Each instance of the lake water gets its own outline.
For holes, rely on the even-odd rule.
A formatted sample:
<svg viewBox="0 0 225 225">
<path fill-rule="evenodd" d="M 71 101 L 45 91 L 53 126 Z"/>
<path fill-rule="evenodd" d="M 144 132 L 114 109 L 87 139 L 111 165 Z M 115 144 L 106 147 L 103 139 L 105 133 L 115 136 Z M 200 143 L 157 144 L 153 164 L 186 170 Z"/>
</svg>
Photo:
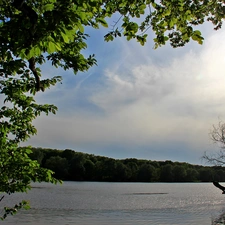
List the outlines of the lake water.
<svg viewBox="0 0 225 225">
<path fill-rule="evenodd" d="M 225 195 L 211 183 L 110 183 L 88 182 L 64 182 L 63 185 L 39 184 L 33 184 L 34 188 L 27 194 L 17 194 L 5 197 L 0 205 L 7 205 L 15 203 L 21 199 L 30 200 L 31 210 L 23 210 L 14 216 L 10 216 L 0 224 L 5 225 L 13 224 L 24 225 L 84 225 L 178 225 L 196 225 L 219 224 L 214 221 L 225 213 Z"/>
</svg>

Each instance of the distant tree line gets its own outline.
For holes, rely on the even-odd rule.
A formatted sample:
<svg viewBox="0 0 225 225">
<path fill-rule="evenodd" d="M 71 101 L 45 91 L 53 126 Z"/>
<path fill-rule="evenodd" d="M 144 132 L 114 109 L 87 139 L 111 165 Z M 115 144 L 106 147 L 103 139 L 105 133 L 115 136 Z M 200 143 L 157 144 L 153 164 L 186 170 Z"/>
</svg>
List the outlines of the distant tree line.
<svg viewBox="0 0 225 225">
<path fill-rule="evenodd" d="M 167 161 L 158 161 L 144 160 L 132 158 L 124 159 L 116 159 L 100 156 L 96 156 L 92 154 L 87 154 L 68 149 L 64 150 L 51 149 L 37 148 L 33 148 L 33 153 L 30 154 L 30 158 L 36 160 L 40 163 L 41 167 L 50 169 L 55 172 L 54 177 L 61 180 L 80 181 L 96 181 L 119 182 L 207 182 L 215 180 L 220 181 L 225 181 L 225 168 L 218 166 L 210 167 L 208 166 L 194 165 L 186 163 Z"/>
</svg>

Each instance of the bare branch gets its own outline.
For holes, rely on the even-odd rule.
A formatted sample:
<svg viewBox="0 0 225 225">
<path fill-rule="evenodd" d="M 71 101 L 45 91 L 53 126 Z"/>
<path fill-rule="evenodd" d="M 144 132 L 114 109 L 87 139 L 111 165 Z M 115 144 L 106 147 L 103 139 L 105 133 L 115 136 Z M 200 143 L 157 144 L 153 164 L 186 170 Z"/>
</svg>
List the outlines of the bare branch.
<svg viewBox="0 0 225 225">
<path fill-rule="evenodd" d="M 3 195 L 0 199 L 0 203 L 2 201 L 5 196 Z"/>
<path fill-rule="evenodd" d="M 121 15 L 118 19 L 117 21 L 113 21 L 114 23 L 115 24 L 111 25 L 112 27 L 113 32 L 114 31 L 116 26 L 119 22 L 124 16 L 125 15 Z"/>
<path fill-rule="evenodd" d="M 210 137 L 212 141 L 216 144 L 217 144 L 220 149 L 218 152 L 214 153 L 209 155 L 205 152 L 202 158 L 205 161 L 210 164 L 218 166 L 224 166 L 225 164 L 225 123 L 221 121 L 220 121 L 217 126 L 213 125 L 212 128 L 212 129 L 209 134 Z"/>
<path fill-rule="evenodd" d="M 217 128 L 214 124 L 213 127 L 213 129 L 211 130 L 209 134 L 211 138 L 211 140 L 215 143 L 219 144 L 220 146 L 220 147 L 224 148 L 225 146 L 225 124 L 221 121 L 219 122 Z"/>
</svg>

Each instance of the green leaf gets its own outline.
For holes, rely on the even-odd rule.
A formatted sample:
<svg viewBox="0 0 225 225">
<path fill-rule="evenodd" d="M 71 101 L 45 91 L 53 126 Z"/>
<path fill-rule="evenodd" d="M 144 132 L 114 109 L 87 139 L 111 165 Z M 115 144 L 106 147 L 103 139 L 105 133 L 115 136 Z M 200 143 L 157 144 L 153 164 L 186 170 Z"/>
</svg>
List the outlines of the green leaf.
<svg viewBox="0 0 225 225">
<path fill-rule="evenodd" d="M 99 23 L 104 27 L 108 27 L 108 25 L 106 21 L 104 21 L 106 20 L 102 18 L 98 18 L 95 20 Z"/>
<path fill-rule="evenodd" d="M 199 44 L 203 44 L 203 39 L 197 35 L 193 35 L 192 38 L 193 40 L 198 42 Z"/>
<path fill-rule="evenodd" d="M 55 42 L 55 47 L 57 51 L 61 51 L 62 50 L 61 46 L 59 42 L 57 42 L 56 44 Z"/>
<path fill-rule="evenodd" d="M 42 9 L 45 13 L 45 11 L 52 11 L 54 8 L 54 4 L 47 4 L 42 6 Z"/>
<path fill-rule="evenodd" d="M 68 37 L 65 33 L 61 32 L 61 37 L 62 35 L 63 40 L 65 43 L 69 43 L 70 41 Z"/>
<path fill-rule="evenodd" d="M 104 40 L 108 42 L 109 41 L 113 41 L 114 40 L 113 33 L 111 32 L 109 33 L 104 36 Z"/>
<path fill-rule="evenodd" d="M 192 33 L 194 33 L 194 35 L 201 36 L 201 32 L 198 30 L 196 30 Z"/>
<path fill-rule="evenodd" d="M 54 43 L 50 41 L 48 43 L 48 50 L 47 48 L 48 53 L 52 53 L 56 51 L 56 48 L 55 43 Z"/>
<path fill-rule="evenodd" d="M 144 4 L 143 4 L 138 7 L 140 11 L 141 10 L 145 10 L 146 9 L 146 5 Z"/>
<path fill-rule="evenodd" d="M 84 26 L 82 24 L 78 23 L 77 26 L 80 32 L 83 33 L 84 33 Z"/>
<path fill-rule="evenodd" d="M 83 21 L 87 21 L 87 17 L 88 15 L 84 12 L 79 12 L 80 19 Z"/>
<path fill-rule="evenodd" d="M 136 33 L 138 30 L 138 24 L 133 22 L 131 22 L 127 25 L 126 30 L 127 31 L 131 31 L 132 33 Z"/>
<path fill-rule="evenodd" d="M 172 18 L 169 23 L 169 26 L 172 27 L 177 23 L 177 19 L 176 18 Z"/>
</svg>

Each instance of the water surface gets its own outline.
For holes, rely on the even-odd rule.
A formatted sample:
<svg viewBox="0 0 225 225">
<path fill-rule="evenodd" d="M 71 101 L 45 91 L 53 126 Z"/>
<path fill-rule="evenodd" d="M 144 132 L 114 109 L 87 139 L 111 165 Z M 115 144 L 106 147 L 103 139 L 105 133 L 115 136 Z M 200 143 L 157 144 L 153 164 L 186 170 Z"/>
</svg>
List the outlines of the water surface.
<svg viewBox="0 0 225 225">
<path fill-rule="evenodd" d="M 88 182 L 64 182 L 63 185 L 54 185 L 42 183 L 32 185 L 35 187 L 27 194 L 18 194 L 7 197 L 0 203 L 6 205 L 15 203 L 22 199 L 30 200 L 31 209 L 27 211 L 23 210 L 13 217 L 8 217 L 6 221 L 2 222 L 3 225 L 15 224 L 22 225 L 50 225 L 54 224 L 61 225 L 130 225 L 173 225 L 180 225 L 184 224 L 189 225 L 202 225 L 210 224 L 225 212 L 225 195 L 222 195 L 220 190 L 216 188 L 210 183 L 110 183 Z"/>
</svg>

